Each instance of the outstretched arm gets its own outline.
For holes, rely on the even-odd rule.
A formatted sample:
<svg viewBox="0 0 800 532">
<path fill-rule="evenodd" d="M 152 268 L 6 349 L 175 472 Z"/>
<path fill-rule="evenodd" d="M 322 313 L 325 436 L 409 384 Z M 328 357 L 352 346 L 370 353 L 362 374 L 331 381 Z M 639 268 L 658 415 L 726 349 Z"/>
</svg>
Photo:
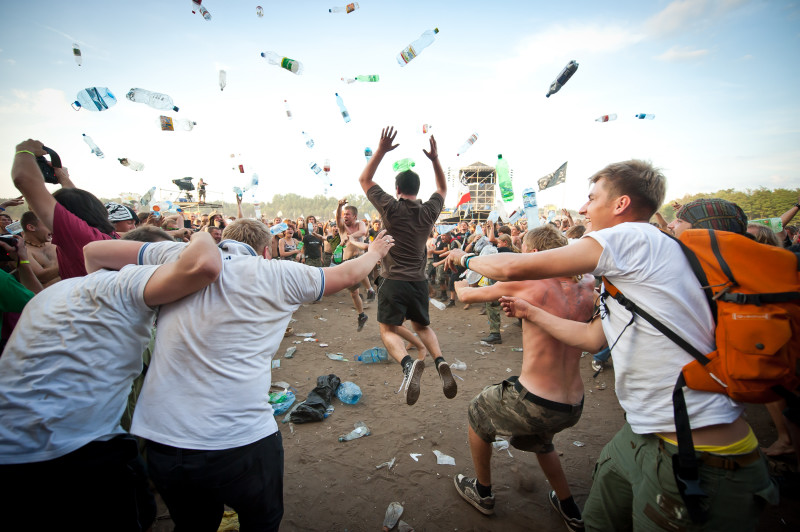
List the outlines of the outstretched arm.
<svg viewBox="0 0 800 532">
<path fill-rule="evenodd" d="M 399 144 L 392 145 L 397 133 L 391 125 L 389 127 L 382 129 L 381 135 L 378 146 L 374 154 L 367 164 L 359 178 L 359 182 L 363 190 L 366 194 L 371 187 L 375 185 L 373 178 L 376 171 L 379 165 L 386 153 L 393 150 L 399 146 Z"/>
<path fill-rule="evenodd" d="M 369 247 L 367 252 L 355 259 L 349 260 L 334 268 L 322 268 L 325 280 L 325 288 L 324 295 L 332 294 L 358 283 L 370 273 L 379 260 L 383 258 L 394 244 L 394 239 L 383 230 L 379 233 Z"/>
<path fill-rule="evenodd" d="M 503 296 L 511 296 L 519 293 L 521 287 L 518 282 L 499 282 L 489 286 L 481 287 L 470 287 L 466 280 L 462 280 L 455 283 L 455 288 L 459 301 L 466 303 L 475 303 L 496 301 Z"/>
<path fill-rule="evenodd" d="M 447 191 L 446 179 L 438 157 L 438 150 L 436 140 L 432 134 L 429 140 L 430 144 L 430 151 L 426 151 L 423 149 L 424 154 L 428 157 L 432 164 L 434 172 L 436 185 L 436 192 L 440 194 L 445 199 Z"/>
<path fill-rule="evenodd" d="M 602 327 L 600 319 L 596 318 L 588 323 L 579 322 L 558 317 L 517 297 L 504 297 L 499 298 L 501 305 L 507 316 L 524 319 L 535 324 L 552 336 L 564 344 L 594 353 L 599 352 L 607 343 Z"/>
</svg>

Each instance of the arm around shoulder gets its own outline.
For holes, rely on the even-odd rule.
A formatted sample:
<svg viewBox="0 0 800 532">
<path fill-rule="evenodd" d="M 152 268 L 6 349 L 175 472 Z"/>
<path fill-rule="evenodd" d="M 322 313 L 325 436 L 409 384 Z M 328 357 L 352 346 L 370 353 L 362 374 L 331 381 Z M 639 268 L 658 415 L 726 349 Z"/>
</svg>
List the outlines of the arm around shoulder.
<svg viewBox="0 0 800 532">
<path fill-rule="evenodd" d="M 222 258 L 214 240 L 209 233 L 198 232 L 194 234 L 189 244 L 183 251 L 177 261 L 160 266 L 147 283 L 144 293 L 144 299 L 146 304 L 153 306 L 169 303 L 178 300 L 207 286 L 216 281 L 222 271 Z"/>
</svg>

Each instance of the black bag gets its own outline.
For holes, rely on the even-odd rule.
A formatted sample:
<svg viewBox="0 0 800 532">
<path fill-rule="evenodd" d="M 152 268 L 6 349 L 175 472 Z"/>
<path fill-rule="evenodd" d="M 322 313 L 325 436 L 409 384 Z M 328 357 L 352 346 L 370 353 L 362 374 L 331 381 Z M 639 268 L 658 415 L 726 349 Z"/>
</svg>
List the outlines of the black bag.
<svg viewBox="0 0 800 532">
<path fill-rule="evenodd" d="M 337 389 L 341 381 L 339 377 L 334 374 L 318 376 L 317 385 L 309 394 L 306 400 L 295 408 L 290 417 L 291 422 L 296 423 L 304 423 L 324 420 L 326 410 L 331 403 Z"/>
</svg>

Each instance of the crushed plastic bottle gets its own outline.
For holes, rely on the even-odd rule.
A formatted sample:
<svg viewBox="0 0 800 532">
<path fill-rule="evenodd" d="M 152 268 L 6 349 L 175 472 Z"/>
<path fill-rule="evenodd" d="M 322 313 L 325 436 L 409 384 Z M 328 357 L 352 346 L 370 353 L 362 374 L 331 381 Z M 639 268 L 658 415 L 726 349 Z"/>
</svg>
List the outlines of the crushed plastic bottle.
<svg viewBox="0 0 800 532">
<path fill-rule="evenodd" d="M 336 98 L 336 102 L 340 110 L 342 116 L 345 122 L 345 123 L 349 123 L 351 120 L 350 116 L 345 106 L 341 97 L 336 92 L 335 94 Z"/>
<path fill-rule="evenodd" d="M 640 119 L 645 119 L 652 120 L 656 117 L 655 116 L 654 114 L 650 114 L 640 113 L 635 115 L 635 118 Z"/>
<path fill-rule="evenodd" d="M 295 346 L 290 346 L 287 350 L 284 356 L 284 358 L 293 358 L 295 353 L 297 349 Z"/>
<path fill-rule="evenodd" d="M 435 40 L 435 36 L 439 31 L 437 27 L 432 30 L 427 30 L 417 39 L 410 44 L 397 55 L 397 60 L 401 67 L 403 67 L 420 54 L 423 49 L 432 44 Z"/>
<path fill-rule="evenodd" d="M 314 147 L 314 141 L 310 136 L 309 134 L 304 131 L 301 131 L 305 143 L 308 148 L 311 149 Z"/>
<path fill-rule="evenodd" d="M 76 100 L 72 105 L 73 109 L 78 110 L 82 108 L 91 111 L 96 111 L 100 112 L 108 109 L 117 103 L 115 96 L 105 87 L 93 87 L 86 88 L 77 93 Z"/>
<path fill-rule="evenodd" d="M 259 18 L 263 17 L 263 10 L 262 6 L 257 6 L 256 11 L 257 15 Z"/>
<path fill-rule="evenodd" d="M 288 229 L 288 225 L 284 222 L 272 226 L 269 231 L 272 235 L 276 235 Z"/>
<path fill-rule="evenodd" d="M 73 43 L 72 48 L 74 58 L 78 66 L 82 66 L 82 54 L 80 48 L 78 44 Z"/>
<path fill-rule="evenodd" d="M 395 162 L 393 165 L 393 172 L 401 172 L 409 170 L 415 166 L 415 162 L 409 158 L 405 158 Z"/>
<path fill-rule="evenodd" d="M 551 85 L 546 96 L 547 97 L 557 92 L 565 85 L 578 69 L 579 65 L 575 60 L 571 60 L 564 68 L 556 79 Z"/>
<path fill-rule="evenodd" d="M 272 51 L 261 52 L 261 57 L 265 58 L 270 64 L 276 65 L 286 70 L 298 75 L 302 74 L 304 69 L 303 64 L 299 61 L 282 56 Z"/>
<path fill-rule="evenodd" d="M 398 521 L 404 510 L 403 506 L 398 502 L 391 502 L 387 508 L 384 519 L 382 527 L 383 532 L 387 532 L 393 529 L 397 525 Z"/>
<path fill-rule="evenodd" d="M 359 355 L 354 355 L 354 360 L 365 364 L 380 363 L 389 363 L 388 351 L 382 347 L 374 347 L 364 351 Z"/>
<path fill-rule="evenodd" d="M 211 15 L 207 9 L 201 5 L 201 0 L 192 0 L 192 13 L 195 14 L 198 10 L 202 17 L 207 21 L 211 20 Z"/>
<path fill-rule="evenodd" d="M 513 185 L 511 180 L 509 167 L 507 161 L 503 159 L 502 154 L 498 154 L 498 161 L 496 165 L 496 172 L 498 181 L 498 185 L 500 189 L 503 201 L 506 202 L 510 202 L 514 200 L 514 196 Z"/>
<path fill-rule="evenodd" d="M 139 88 L 132 88 L 127 94 L 126 96 L 128 100 L 138 103 L 143 103 L 160 110 L 171 110 L 175 112 L 179 111 L 178 107 L 175 106 L 170 96 L 161 93 L 151 92 L 151 91 Z"/>
<path fill-rule="evenodd" d="M 366 147 L 364 151 L 364 154 L 367 162 L 369 162 L 369 161 L 373 155 L 373 152 L 371 148 L 370 147 Z"/>
<path fill-rule="evenodd" d="M 464 153 L 477 141 L 478 135 L 477 133 L 473 133 L 464 143 L 459 149 L 457 156 L 459 156 Z"/>
<path fill-rule="evenodd" d="M 163 115 L 159 116 L 160 126 L 163 131 L 175 131 L 175 128 L 178 127 L 183 130 L 187 131 L 191 131 L 196 124 L 197 123 L 187 119 L 174 119 L 171 117 Z"/>
<path fill-rule="evenodd" d="M 319 174 L 322 172 L 322 168 L 314 162 L 310 163 L 310 168 L 315 174 Z"/>
<path fill-rule="evenodd" d="M 540 221 L 538 211 L 538 205 L 536 195 L 536 191 L 532 188 L 526 188 L 523 192 L 522 199 L 523 197 L 523 205 L 528 222 L 527 229 L 531 229 L 540 225 Z"/>
<path fill-rule="evenodd" d="M 349 433 L 345 435 L 339 436 L 338 440 L 339 442 L 350 441 L 364 436 L 368 436 L 371 434 L 370 430 L 364 422 L 360 421 L 354 424 L 355 429 Z"/>
<path fill-rule="evenodd" d="M 144 164 L 136 161 L 130 160 L 126 158 L 117 158 L 120 164 L 134 171 L 142 171 L 144 168 Z"/>
<path fill-rule="evenodd" d="M 292 120 L 292 113 L 287 101 L 288 100 L 284 100 L 284 105 L 286 114 L 288 119 Z"/>
<path fill-rule="evenodd" d="M 431 304 L 439 310 L 445 311 L 446 307 L 445 303 L 433 298 L 429 298 L 430 304 Z"/>
<path fill-rule="evenodd" d="M 330 359 L 336 361 L 343 361 L 347 362 L 347 360 L 342 354 L 338 353 L 326 353 L 326 356 Z M 312 339 L 305 339 L 308 340 L 314 340 Z"/>
<path fill-rule="evenodd" d="M 605 122 L 612 121 L 617 119 L 617 114 L 613 113 L 608 115 L 604 115 L 594 120 L 597 122 Z"/>
<path fill-rule="evenodd" d="M 354 2 L 342 7 L 337 6 L 329 9 L 329 13 L 343 13 L 348 14 L 360 8 L 358 2 Z"/>
<path fill-rule="evenodd" d="M 467 369 L 467 364 L 457 359 L 455 359 L 455 362 L 449 365 L 451 369 L 462 370 L 462 371 Z"/>
<path fill-rule="evenodd" d="M 339 388 L 337 386 L 336 392 L 337 398 L 344 403 L 352 405 L 358 403 L 362 396 L 362 392 L 359 386 L 350 381 L 340 382 Z"/>
<path fill-rule="evenodd" d="M 295 401 L 296 398 L 294 393 L 290 390 L 287 390 L 279 394 L 276 394 L 275 400 L 273 400 L 273 393 L 268 394 L 270 395 L 269 401 L 273 408 L 274 415 L 281 415 L 288 411 Z"/>
<path fill-rule="evenodd" d="M 455 461 L 454 458 L 438 450 L 433 450 L 433 453 L 437 456 L 437 465 L 455 465 Z"/>
<path fill-rule="evenodd" d="M 355 78 L 356 81 L 363 82 L 378 82 L 380 78 L 379 75 L 357 75 Z"/>
<path fill-rule="evenodd" d="M 82 134 L 84 140 L 91 149 L 92 153 L 94 154 L 99 158 L 104 158 L 104 154 L 100 149 L 94 142 L 91 137 L 85 134 Z"/>
<path fill-rule="evenodd" d="M 223 91 L 226 86 L 226 71 L 224 70 L 220 70 L 219 73 L 219 82 L 220 90 Z"/>
</svg>

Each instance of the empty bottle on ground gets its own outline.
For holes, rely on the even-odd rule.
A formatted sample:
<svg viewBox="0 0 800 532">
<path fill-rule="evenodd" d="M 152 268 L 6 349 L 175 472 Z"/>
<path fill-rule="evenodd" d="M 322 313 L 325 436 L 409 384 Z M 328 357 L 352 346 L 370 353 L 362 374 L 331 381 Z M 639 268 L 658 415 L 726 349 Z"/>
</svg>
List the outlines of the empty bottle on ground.
<svg viewBox="0 0 800 532">
<path fill-rule="evenodd" d="M 475 133 L 470 136 L 460 148 L 457 154 L 459 156 L 467 151 L 476 141 L 478 137 L 477 133 Z"/>
<path fill-rule="evenodd" d="M 540 225 L 538 210 L 538 205 L 536 195 L 536 191 L 532 188 L 526 188 L 523 192 L 523 206 L 528 222 L 527 226 L 529 230 Z"/>
<path fill-rule="evenodd" d="M 418 55 L 420 54 L 422 50 L 432 44 L 435 40 L 435 36 L 439 31 L 437 27 L 432 30 L 427 30 L 417 39 L 410 44 L 397 55 L 397 60 L 401 67 L 407 64 Z"/>
<path fill-rule="evenodd" d="M 556 79 L 550 86 L 549 91 L 546 95 L 549 99 L 549 96 L 557 92 L 565 85 L 578 69 L 579 65 L 575 60 L 571 60 L 564 68 Z"/>
<path fill-rule="evenodd" d="M 355 429 L 349 433 L 338 438 L 339 442 L 349 441 L 366 436 L 370 435 L 371 433 L 369 429 L 364 422 L 359 421 L 355 423 Z"/>
<path fill-rule="evenodd" d="M 296 60 L 285 57 L 272 51 L 261 52 L 261 56 L 267 60 L 271 64 L 276 65 L 286 70 L 298 75 L 302 74 L 304 69 L 302 63 Z"/>
<path fill-rule="evenodd" d="M 507 161 L 503 159 L 502 154 L 499 154 L 496 169 L 497 178 L 503 201 L 508 202 L 513 201 L 514 198 L 513 185 L 511 180 L 509 167 Z"/>
<path fill-rule="evenodd" d="M 374 347 L 364 351 L 359 355 L 354 355 L 354 360 L 359 361 L 365 364 L 380 363 L 388 363 L 389 361 L 388 351 L 382 347 Z"/>
<path fill-rule="evenodd" d="M 171 97 L 165 94 L 154 92 L 139 88 L 132 88 L 127 94 L 126 96 L 131 102 L 142 103 L 159 110 L 171 110 L 175 112 L 179 111 L 178 107 L 175 106 Z"/>
<path fill-rule="evenodd" d="M 340 382 L 340 384 L 336 391 L 337 398 L 344 403 L 349 404 L 356 404 L 361 399 L 362 395 L 360 387 L 351 381 Z"/>
<path fill-rule="evenodd" d="M 330 13 L 344 13 L 348 14 L 360 8 L 358 2 L 354 2 L 340 7 L 339 6 L 328 9 Z"/>
<path fill-rule="evenodd" d="M 94 154 L 99 158 L 104 158 L 104 154 L 100 149 L 94 142 L 91 137 L 85 134 L 82 134 L 84 140 L 91 149 L 92 153 Z"/>
<path fill-rule="evenodd" d="M 341 97 L 336 92 L 335 94 L 336 98 L 336 102 L 339 108 L 341 114 L 346 124 L 351 121 L 350 116 L 345 106 Z"/>
</svg>

